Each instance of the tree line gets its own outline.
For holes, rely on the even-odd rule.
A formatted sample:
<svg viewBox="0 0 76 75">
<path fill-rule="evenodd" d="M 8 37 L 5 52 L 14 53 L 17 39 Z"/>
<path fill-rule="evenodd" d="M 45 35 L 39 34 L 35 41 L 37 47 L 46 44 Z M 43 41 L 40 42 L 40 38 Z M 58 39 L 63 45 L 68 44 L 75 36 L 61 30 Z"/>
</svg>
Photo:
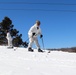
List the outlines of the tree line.
<svg viewBox="0 0 76 75">
<path fill-rule="evenodd" d="M 28 43 L 27 42 L 22 40 L 22 34 L 19 34 L 19 32 L 16 28 L 15 30 L 13 23 L 12 25 L 12 20 L 8 17 L 3 17 L 5 18 L 1 21 L 3 22 L 0 22 L 0 45 L 7 45 L 8 42 L 6 38 L 6 32 L 7 30 L 10 31 L 11 37 L 12 35 L 13 40 L 12 43 L 13 41 L 13 46 L 17 47 L 24 46 L 22 47 L 27 47 L 28 45 Z"/>
<path fill-rule="evenodd" d="M 70 48 L 63 48 L 55 49 L 57 48 L 51 49 L 46 49 L 48 50 L 55 51 L 59 51 L 68 52 L 72 52 L 76 53 L 76 47 L 72 47 Z"/>
</svg>

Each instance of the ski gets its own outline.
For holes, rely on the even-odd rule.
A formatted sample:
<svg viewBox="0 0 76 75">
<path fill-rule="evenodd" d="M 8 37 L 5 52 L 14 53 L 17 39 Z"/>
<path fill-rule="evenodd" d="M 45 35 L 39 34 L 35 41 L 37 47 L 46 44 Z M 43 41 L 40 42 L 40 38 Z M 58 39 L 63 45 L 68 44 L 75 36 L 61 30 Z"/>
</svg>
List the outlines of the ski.
<svg viewBox="0 0 76 75">
<path fill-rule="evenodd" d="M 7 47 L 7 49 L 13 49 L 15 47 Z"/>
</svg>

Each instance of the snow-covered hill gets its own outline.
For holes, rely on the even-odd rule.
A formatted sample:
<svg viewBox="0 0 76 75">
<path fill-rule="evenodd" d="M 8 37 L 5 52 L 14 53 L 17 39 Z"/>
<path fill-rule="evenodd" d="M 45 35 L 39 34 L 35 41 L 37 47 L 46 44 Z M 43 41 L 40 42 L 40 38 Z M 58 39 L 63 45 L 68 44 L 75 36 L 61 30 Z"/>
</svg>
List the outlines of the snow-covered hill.
<svg viewBox="0 0 76 75">
<path fill-rule="evenodd" d="M 51 53 L 47 53 L 47 50 L 45 53 L 41 53 L 37 52 L 37 50 L 34 51 L 36 52 L 29 52 L 28 53 L 27 48 L 19 48 L 15 51 L 12 49 L 7 49 L 7 47 L 5 46 L 0 46 L 0 75 L 76 75 L 76 53 L 72 53 L 57 51 L 51 51 Z"/>
</svg>

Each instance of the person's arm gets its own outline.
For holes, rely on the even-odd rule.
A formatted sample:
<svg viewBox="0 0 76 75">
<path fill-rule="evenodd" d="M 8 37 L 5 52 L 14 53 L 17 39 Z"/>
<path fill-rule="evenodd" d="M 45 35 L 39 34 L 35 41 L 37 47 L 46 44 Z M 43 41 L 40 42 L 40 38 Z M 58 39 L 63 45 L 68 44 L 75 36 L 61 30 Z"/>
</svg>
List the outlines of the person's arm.
<svg viewBox="0 0 76 75">
<path fill-rule="evenodd" d="M 44 37 L 43 36 L 40 28 L 39 27 L 40 31 L 39 29 L 40 38 Z"/>
<path fill-rule="evenodd" d="M 35 35 L 34 29 L 35 31 L 35 26 L 32 26 L 29 31 L 28 34 L 31 36 Z"/>
<path fill-rule="evenodd" d="M 10 36 L 11 37 L 10 33 L 7 33 L 7 40 Z"/>
</svg>

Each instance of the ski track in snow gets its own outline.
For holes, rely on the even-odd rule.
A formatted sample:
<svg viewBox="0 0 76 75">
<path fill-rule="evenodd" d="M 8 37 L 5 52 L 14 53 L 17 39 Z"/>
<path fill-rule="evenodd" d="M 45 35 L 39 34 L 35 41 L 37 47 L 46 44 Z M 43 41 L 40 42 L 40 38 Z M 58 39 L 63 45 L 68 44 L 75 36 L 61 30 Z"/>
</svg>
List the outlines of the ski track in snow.
<svg viewBox="0 0 76 75">
<path fill-rule="evenodd" d="M 5 46 L 0 46 L 0 75 L 32 75 L 30 74 L 35 75 L 76 75 L 76 53 L 72 53 L 57 51 L 51 51 L 51 53 L 48 53 L 46 49 L 46 52 L 42 53 L 37 52 L 37 50 L 36 50 L 33 52 L 28 52 L 27 48 L 18 48 L 15 52 L 14 49 L 7 49 L 7 47 Z"/>
</svg>

